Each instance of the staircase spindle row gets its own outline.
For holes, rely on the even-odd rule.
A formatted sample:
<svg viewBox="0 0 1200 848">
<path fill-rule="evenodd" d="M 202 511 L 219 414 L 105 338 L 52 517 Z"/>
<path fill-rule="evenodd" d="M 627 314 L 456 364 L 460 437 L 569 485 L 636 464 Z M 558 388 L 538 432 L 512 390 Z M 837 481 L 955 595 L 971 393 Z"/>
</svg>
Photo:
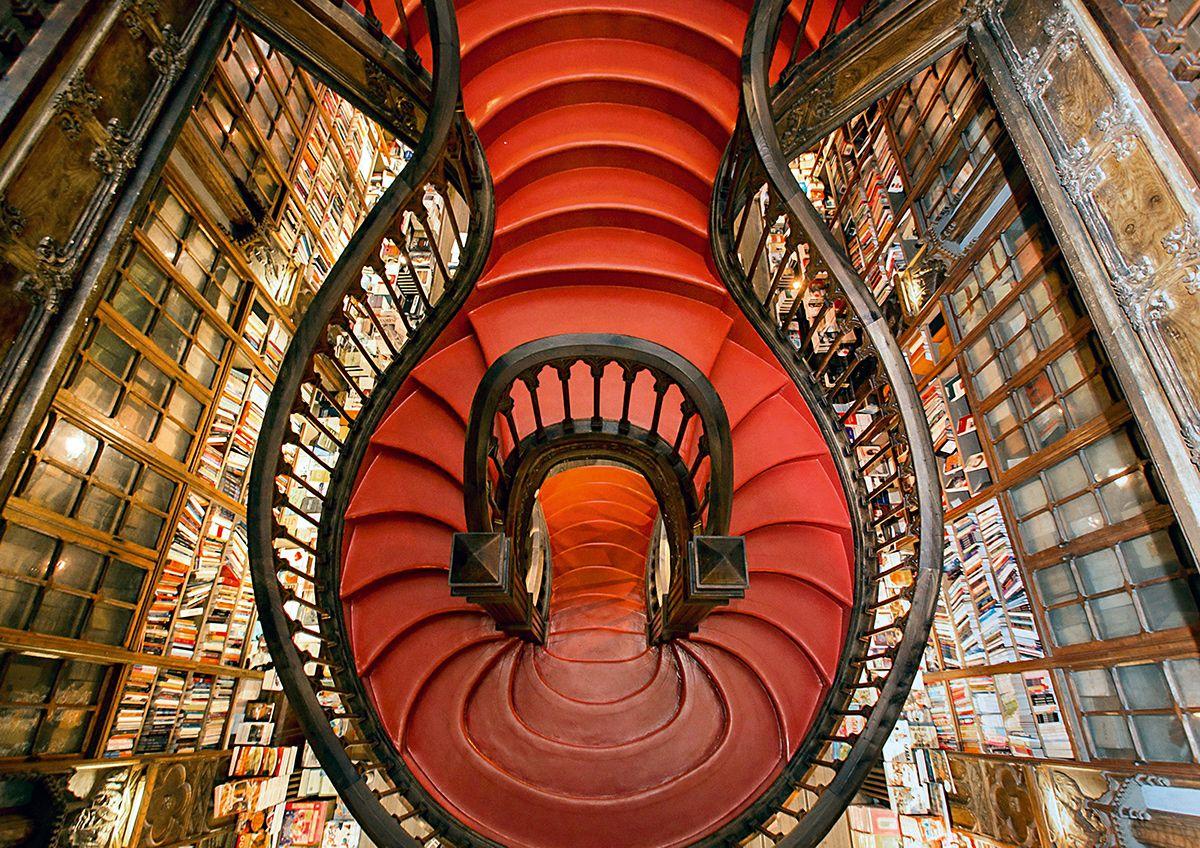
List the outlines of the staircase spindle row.
<svg viewBox="0 0 1200 848">
<path fill-rule="evenodd" d="M 855 528 L 859 576 L 849 640 L 835 685 L 824 711 L 773 791 L 778 805 L 765 811 L 765 822 L 739 844 L 813 846 L 820 842 L 876 760 L 912 683 L 932 618 L 941 563 L 941 509 L 929 432 L 909 370 L 870 290 L 855 273 L 792 174 L 780 140 L 786 122 L 771 111 L 774 92 L 794 81 L 836 38 L 842 3 L 824 21 L 813 22 L 812 3 L 758 0 L 745 40 L 742 113 L 718 177 L 711 230 L 718 267 L 736 301 L 787 367 L 812 406 L 837 457 Z M 770 84 L 769 65 L 786 22 L 799 21 L 799 33 L 776 88 Z"/>
<path fill-rule="evenodd" d="M 497 359 L 481 381 L 473 403 L 464 456 L 464 498 L 468 529 L 455 544 L 450 576 L 452 592 L 487 608 L 502 629 L 537 642 L 545 635 L 547 610 L 527 598 L 526 516 L 536 507 L 536 492 L 546 473 L 566 458 L 608 458 L 640 468 L 653 483 L 669 528 L 670 564 L 666 586 L 655 586 L 657 570 L 649 572 L 650 640 L 654 643 L 690 633 L 713 607 L 745 593 L 745 559 L 740 547 L 732 555 L 741 565 L 742 578 L 722 587 L 709 586 L 700 578 L 689 580 L 688 557 L 708 557 L 716 538 L 727 539 L 732 497 L 732 457 L 728 422 L 722 402 L 705 376 L 678 354 L 645 340 L 622 336 L 575 334 L 548 338 L 522 345 Z M 671 599 L 660 607 L 655 604 L 660 597 Z"/>
<path fill-rule="evenodd" d="M 464 301 L 482 268 L 493 230 L 490 180 L 477 139 L 460 110 L 457 31 L 448 1 L 427 0 L 418 8 L 429 28 L 433 50 L 432 76 L 422 68 L 410 39 L 399 48 L 381 34 L 376 9 L 368 2 L 363 23 L 389 51 L 405 50 L 394 65 L 412 73 L 402 90 L 426 93 L 413 104 L 415 125 L 423 128 L 405 168 L 383 192 L 308 307 L 286 355 L 266 413 L 252 471 L 250 514 L 253 522 L 250 550 L 259 614 L 279 678 L 324 769 L 371 838 L 380 845 L 467 845 L 470 837 L 454 823 L 436 814 L 403 768 L 360 681 L 340 623 L 337 578 L 340 514 L 373 421 L 383 414 L 396 387 Z M 405 34 L 413 11 L 397 3 L 395 13 Z"/>
</svg>

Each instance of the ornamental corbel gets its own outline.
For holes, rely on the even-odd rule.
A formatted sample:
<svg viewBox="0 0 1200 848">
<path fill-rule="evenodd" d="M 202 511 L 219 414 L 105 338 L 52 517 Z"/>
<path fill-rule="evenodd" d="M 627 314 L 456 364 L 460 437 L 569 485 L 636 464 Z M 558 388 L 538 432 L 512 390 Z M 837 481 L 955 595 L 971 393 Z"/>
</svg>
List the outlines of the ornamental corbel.
<svg viewBox="0 0 1200 848">
<path fill-rule="evenodd" d="M 365 69 L 367 86 L 373 100 L 382 107 L 383 111 L 390 116 L 394 125 L 411 132 L 416 131 L 416 108 L 412 100 L 399 92 L 393 82 L 385 72 L 374 63 L 368 62 Z"/>
<path fill-rule="evenodd" d="M 988 20 L 996 14 L 1003 0 L 964 0 L 960 13 L 959 26 L 965 28 L 977 21 Z"/>
<path fill-rule="evenodd" d="M 35 249 L 36 258 L 36 268 L 18 281 L 16 287 L 34 302 L 42 305 L 46 312 L 53 314 L 60 308 L 63 297 L 70 287 L 72 276 L 71 260 L 67 249 L 61 246 L 51 237 L 47 236 L 40 241 Z"/>
<path fill-rule="evenodd" d="M 160 0 L 122 0 L 122 21 L 135 40 L 142 38 L 147 32 L 146 22 L 153 19 L 160 9 Z"/>
<path fill-rule="evenodd" d="M 1193 295 L 1200 294 L 1200 239 L 1195 223 L 1185 222 L 1177 225 L 1165 236 L 1161 239 L 1161 244 L 1171 258 L 1170 271 L 1171 276 L 1177 279 L 1187 293 Z"/>
<path fill-rule="evenodd" d="M 1056 167 L 1060 183 L 1072 201 L 1079 206 L 1089 200 L 1091 194 L 1105 178 L 1104 172 L 1092 154 L 1092 149 L 1086 139 L 1082 139 L 1065 151 L 1063 162 Z"/>
<path fill-rule="evenodd" d="M 1102 143 L 1112 150 L 1117 160 L 1127 159 L 1132 153 L 1137 141 L 1136 126 L 1133 107 L 1121 97 L 1105 107 L 1097 117 L 1094 126 L 1101 135 Z"/>
<path fill-rule="evenodd" d="M 235 226 L 230 234 L 234 242 L 240 247 L 247 258 L 261 264 L 271 276 L 281 275 L 283 268 L 282 258 L 273 241 L 270 225 L 265 215 L 259 217 L 250 225 Z"/>
<path fill-rule="evenodd" d="M 23 212 L 17 207 L 9 203 L 6 194 L 0 194 L 0 244 L 15 240 L 24 233 L 27 222 Z"/>
<path fill-rule="evenodd" d="M 1172 305 L 1166 295 L 1159 286 L 1153 263 L 1148 256 L 1144 256 L 1113 280 L 1113 289 L 1118 302 L 1135 331 L 1142 332 L 1151 324 L 1157 322 Z"/>
<path fill-rule="evenodd" d="M 136 159 L 129 134 L 125 132 L 117 118 L 111 118 L 106 126 L 103 139 L 93 151 L 89 159 L 90 163 L 106 176 L 115 176 L 119 179 L 135 165 Z"/>
<path fill-rule="evenodd" d="M 1039 49 L 1035 46 L 1029 48 L 1027 55 L 1015 57 L 1015 82 L 1027 101 L 1032 102 L 1039 99 L 1042 93 L 1051 82 L 1051 77 Z"/>
<path fill-rule="evenodd" d="M 1043 30 L 1050 39 L 1055 51 L 1060 59 L 1067 59 L 1080 45 L 1080 38 L 1073 15 L 1065 10 L 1061 10 L 1049 16 L 1043 23 Z"/>
<path fill-rule="evenodd" d="M 175 77 L 182 69 L 183 44 L 180 38 L 171 26 L 163 26 L 161 33 L 162 42 L 148 52 L 147 59 L 157 72 L 164 77 Z"/>
<path fill-rule="evenodd" d="M 63 133 L 70 140 L 77 140 L 82 132 L 84 122 L 92 117 L 103 99 L 85 79 L 82 70 L 72 76 L 64 88 L 59 92 L 54 101 L 54 110 Z"/>
<path fill-rule="evenodd" d="M 1164 248 L 1178 264 L 1183 265 L 1200 262 L 1200 240 L 1195 225 L 1189 221 L 1178 225 L 1162 238 L 1161 243 Z"/>
</svg>

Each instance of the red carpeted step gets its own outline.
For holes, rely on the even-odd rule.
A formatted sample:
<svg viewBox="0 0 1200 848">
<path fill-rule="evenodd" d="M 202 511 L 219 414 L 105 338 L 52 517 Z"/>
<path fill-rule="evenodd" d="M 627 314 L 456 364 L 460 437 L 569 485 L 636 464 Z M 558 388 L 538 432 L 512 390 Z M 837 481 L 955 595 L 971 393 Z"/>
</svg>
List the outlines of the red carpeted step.
<svg viewBox="0 0 1200 848">
<path fill-rule="evenodd" d="M 707 243 L 708 204 L 705 199 L 697 198 L 658 175 L 621 168 L 589 167 L 553 173 L 527 185 L 512 195 L 499 209 L 493 249 L 499 255 L 505 255 L 509 247 L 559 230 L 578 227 L 615 226 L 631 227 L 670 239 L 695 251 L 705 250 Z"/>
<path fill-rule="evenodd" d="M 461 483 L 463 472 L 463 443 L 465 428 L 453 409 L 438 396 L 423 388 L 411 394 L 391 411 L 371 436 L 370 443 L 376 450 L 387 449 L 419 457 L 435 465 Z"/>
<path fill-rule="evenodd" d="M 568 333 L 593 333 L 616 332 L 655 342 L 677 352 L 706 374 L 716 357 L 731 323 L 730 317 L 720 310 L 685 297 L 644 288 L 628 288 L 586 285 L 545 289 L 513 295 L 489 301 L 471 309 L 470 318 L 486 360 L 490 362 L 520 344 L 547 336 Z"/>
</svg>

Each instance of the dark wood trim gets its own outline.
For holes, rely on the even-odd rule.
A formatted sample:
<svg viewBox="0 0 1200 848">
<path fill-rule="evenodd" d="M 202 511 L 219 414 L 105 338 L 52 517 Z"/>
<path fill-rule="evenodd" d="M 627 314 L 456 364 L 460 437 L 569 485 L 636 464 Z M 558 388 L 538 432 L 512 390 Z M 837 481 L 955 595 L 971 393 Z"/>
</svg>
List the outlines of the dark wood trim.
<svg viewBox="0 0 1200 848">
<path fill-rule="evenodd" d="M 59 657 L 84 660 L 99 664 L 146 665 L 161 668 L 197 672 L 219 676 L 255 679 L 262 679 L 263 671 L 179 658 L 131 650 L 116 646 L 4 627 L 0 627 L 0 648 L 21 651 L 32 651 L 48 653 Z"/>
</svg>

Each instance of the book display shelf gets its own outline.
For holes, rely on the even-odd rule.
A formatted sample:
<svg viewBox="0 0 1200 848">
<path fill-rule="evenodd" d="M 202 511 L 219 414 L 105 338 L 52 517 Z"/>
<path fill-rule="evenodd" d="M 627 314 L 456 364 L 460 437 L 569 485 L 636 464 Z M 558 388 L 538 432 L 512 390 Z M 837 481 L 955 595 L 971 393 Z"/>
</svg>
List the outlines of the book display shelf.
<svg viewBox="0 0 1200 848">
<path fill-rule="evenodd" d="M 930 424 L 945 505 L 944 578 L 922 677 L 903 725 L 910 751 L 899 755 L 893 774 L 907 773 L 921 747 L 990 755 L 1059 759 L 1104 758 L 1104 745 L 1135 747 L 1137 712 L 1114 695 L 1110 712 L 1093 721 L 1078 686 L 1100 689 L 1098 665 L 1134 670 L 1152 642 L 1167 656 L 1196 653 L 1183 636 L 1199 621 L 1189 581 L 1196 573 L 1173 529 L 1175 521 L 1058 247 L 1004 127 L 967 52 L 957 49 L 842 126 L 792 163 L 795 176 L 877 298 L 908 359 Z M 1189 698 L 1180 686 L 1162 684 L 1155 707 L 1184 745 L 1137 745 L 1146 762 L 1200 762 L 1200 740 L 1183 731 Z M 821 303 L 821 273 L 809 275 L 803 249 L 796 269 L 783 277 L 803 303 L 784 305 L 816 315 Z M 869 424 L 871 409 L 847 422 L 852 434 Z M 896 548 L 910 544 L 906 528 L 897 527 Z M 775 238 L 781 256 L 786 235 Z"/>
<path fill-rule="evenodd" d="M 37 643 L 39 657 L 5 652 L 0 666 L 0 759 L 39 756 L 126 757 L 228 747 L 261 683 L 263 652 L 254 642 L 254 603 L 248 569 L 246 495 L 250 462 L 274 378 L 298 317 L 369 208 L 403 166 L 407 152 L 396 140 L 241 24 L 228 40 L 109 279 L 10 500 L 0 529 L 0 629 Z M 298 449 L 319 459 L 318 435 L 311 435 Z"/>
</svg>

